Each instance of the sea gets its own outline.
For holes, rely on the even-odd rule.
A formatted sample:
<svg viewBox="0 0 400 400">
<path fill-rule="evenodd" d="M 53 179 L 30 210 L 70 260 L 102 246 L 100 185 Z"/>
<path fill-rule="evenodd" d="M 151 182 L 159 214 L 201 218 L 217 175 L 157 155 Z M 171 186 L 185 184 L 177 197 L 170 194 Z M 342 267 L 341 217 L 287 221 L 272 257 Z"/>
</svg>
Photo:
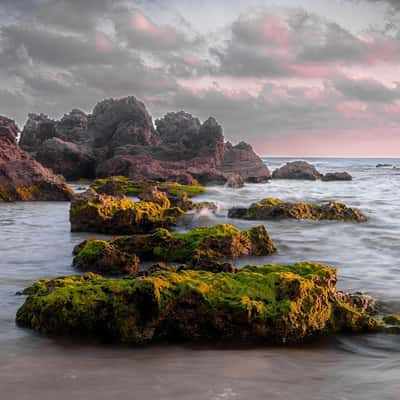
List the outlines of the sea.
<svg viewBox="0 0 400 400">
<path fill-rule="evenodd" d="M 77 273 L 72 266 L 72 247 L 87 237 L 102 237 L 94 234 L 71 233 L 68 216 L 69 202 L 21 202 L 17 203 L 0 203 L 0 400 L 112 400 L 116 399 L 161 400 L 256 400 L 260 399 L 333 400 L 400 400 L 400 335 L 383 334 L 365 335 L 338 335 L 295 347 L 218 347 L 211 345 L 153 345 L 142 347 L 129 347 L 93 344 L 70 338 L 49 338 L 15 325 L 15 314 L 25 297 L 15 294 L 41 278 L 62 276 Z M 338 287 L 343 290 L 363 292 L 377 298 L 385 310 L 400 313 L 400 168 L 400 159 L 366 159 L 306 158 L 323 173 L 345 171 L 352 173 L 353 181 L 341 182 L 274 180 L 264 184 L 246 184 L 244 188 L 211 187 L 197 200 L 214 201 L 219 207 L 217 215 L 203 210 L 176 227 L 180 232 L 199 226 L 228 222 L 242 229 L 264 223 L 279 251 L 273 256 L 239 259 L 238 266 L 249 264 L 291 263 L 305 260 L 322 262 L 338 269 Z M 234 206 L 244 206 L 267 197 L 315 202 L 339 201 L 361 209 L 369 222 L 356 224 L 333 221 L 242 221 L 227 218 L 227 210 Z M 264 162 L 272 170 L 292 159 L 265 157 Z M 71 184 L 76 191 L 83 190 L 82 184 Z M 376 164 L 390 164 L 390 167 L 376 168 Z"/>
</svg>

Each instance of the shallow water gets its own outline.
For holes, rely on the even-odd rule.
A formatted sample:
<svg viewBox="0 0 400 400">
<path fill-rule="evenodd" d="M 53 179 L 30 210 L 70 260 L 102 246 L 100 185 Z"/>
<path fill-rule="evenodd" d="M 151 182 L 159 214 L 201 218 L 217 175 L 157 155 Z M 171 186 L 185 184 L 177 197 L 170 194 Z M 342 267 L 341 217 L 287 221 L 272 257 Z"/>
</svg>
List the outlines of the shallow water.
<svg viewBox="0 0 400 400">
<path fill-rule="evenodd" d="M 216 349 L 181 346 L 153 346 L 139 348 L 103 347 L 63 340 L 46 338 L 15 326 L 14 315 L 24 298 L 14 294 L 39 278 L 73 274 L 71 250 L 73 246 L 90 235 L 69 232 L 68 203 L 18 203 L 0 205 L 0 328 L 0 399 L 89 399 L 222 399 L 338 399 L 400 399 L 400 336 L 384 335 L 337 337 L 299 348 Z M 217 217 L 203 212 L 178 229 L 187 229 L 193 226 L 229 222 L 243 229 L 258 223 L 226 219 L 227 207 L 245 205 L 265 197 L 318 201 L 338 200 L 361 208 L 369 218 L 368 223 L 358 224 L 336 222 L 282 221 L 265 223 L 279 250 L 276 255 L 263 258 L 240 260 L 241 265 L 252 262 L 265 263 L 311 260 L 320 261 L 339 268 L 339 286 L 345 290 L 363 291 L 380 299 L 394 312 L 400 312 L 400 249 L 398 245 L 400 230 L 400 205 L 398 198 L 400 183 L 400 170 L 378 169 L 374 166 L 381 161 L 400 166 L 400 160 L 313 159 L 313 163 L 323 172 L 347 170 L 354 176 L 353 182 L 274 181 L 261 185 L 248 185 L 242 189 L 210 188 L 202 198 L 218 202 L 221 208 Z M 281 164 L 284 159 L 268 159 L 267 163 L 272 169 Z"/>
</svg>

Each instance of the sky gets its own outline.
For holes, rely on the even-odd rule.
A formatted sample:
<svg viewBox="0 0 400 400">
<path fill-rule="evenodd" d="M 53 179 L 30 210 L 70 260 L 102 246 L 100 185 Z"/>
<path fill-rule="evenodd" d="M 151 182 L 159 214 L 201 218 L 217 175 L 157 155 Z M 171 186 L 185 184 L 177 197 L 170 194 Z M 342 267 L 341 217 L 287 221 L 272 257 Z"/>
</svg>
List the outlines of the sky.
<svg viewBox="0 0 400 400">
<path fill-rule="evenodd" d="M 243 140 L 253 145 L 257 153 L 268 156 L 316 157 L 400 157 L 400 0 L 229 0 L 84 0 L 0 0 L 0 114 L 13 118 L 22 128 L 30 112 L 44 113 L 56 119 L 75 108 L 90 113 L 96 103 L 105 98 L 133 95 L 144 102 L 155 120 L 170 111 L 186 110 L 203 120 L 213 115 L 223 127 L 226 139 L 236 143 Z"/>
</svg>

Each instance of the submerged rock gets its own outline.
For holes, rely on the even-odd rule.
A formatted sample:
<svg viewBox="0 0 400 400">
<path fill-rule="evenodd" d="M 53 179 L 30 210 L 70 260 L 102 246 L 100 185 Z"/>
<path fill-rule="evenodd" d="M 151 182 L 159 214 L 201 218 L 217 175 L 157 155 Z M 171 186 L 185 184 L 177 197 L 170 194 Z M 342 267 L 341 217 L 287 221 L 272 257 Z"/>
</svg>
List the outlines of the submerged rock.
<svg viewBox="0 0 400 400">
<path fill-rule="evenodd" d="M 168 208 L 164 208 L 160 205 L 152 202 L 134 202 L 124 197 L 120 198 L 98 194 L 92 188 L 85 192 L 76 196 L 71 203 L 70 213 L 71 231 L 93 232 L 115 234 L 124 234 L 145 233 L 153 231 L 157 228 L 163 227 L 167 227 L 175 223 L 178 216 L 185 214 L 182 210 L 176 207 Z"/>
<path fill-rule="evenodd" d="M 337 172 L 333 173 L 327 173 L 321 176 L 322 181 L 350 181 L 352 180 L 352 176 L 349 173 L 345 172 Z"/>
<path fill-rule="evenodd" d="M 299 263 L 292 265 L 247 266 L 236 273 L 216 273 L 189 270 L 173 271 L 162 270 L 150 276 L 138 278 L 108 279 L 89 273 L 84 275 L 38 281 L 24 292 L 29 296 L 17 312 L 16 321 L 18 325 L 33 329 L 45 334 L 50 334 L 97 338 L 103 341 L 131 344 L 142 344 L 161 340 L 218 341 L 259 343 L 264 344 L 281 344 L 300 343 L 315 336 L 336 332 L 373 332 L 381 329 L 381 323 L 364 312 L 336 297 L 336 270 L 317 263 Z"/>
<path fill-rule="evenodd" d="M 376 168 L 389 168 L 394 166 L 391 164 L 384 163 L 380 163 L 376 165 Z"/>
<path fill-rule="evenodd" d="M 395 315 L 391 314 L 389 315 L 385 315 L 383 318 L 383 322 L 388 325 L 396 326 L 400 326 L 400 315 Z"/>
<path fill-rule="evenodd" d="M 263 220 L 287 218 L 299 219 L 324 220 L 339 220 L 357 222 L 363 222 L 368 219 L 358 209 L 346 206 L 345 204 L 333 202 L 322 204 L 315 204 L 300 202 L 283 202 L 282 200 L 273 198 L 268 198 L 252 204 L 247 208 L 242 208 L 238 207 L 230 209 L 228 213 L 228 218 L 235 218 L 251 220 Z"/>
<path fill-rule="evenodd" d="M 129 258 L 136 257 L 143 261 L 182 262 L 198 268 L 215 271 L 221 269 L 221 261 L 246 256 L 265 256 L 275 252 L 276 248 L 264 226 L 254 227 L 246 231 L 242 231 L 230 225 L 222 224 L 211 227 L 202 227 L 193 229 L 186 233 L 172 233 L 165 229 L 160 229 L 151 234 L 118 237 L 108 242 L 96 240 L 86 241 L 74 249 L 75 256 L 74 265 L 79 267 L 85 262 L 83 269 L 95 272 L 101 270 L 97 266 L 95 250 L 98 250 L 99 262 L 102 266 L 106 250 L 107 259 L 111 258 L 110 251 L 120 268 L 120 273 L 125 273 L 131 262 Z M 85 257 L 90 247 L 90 259 Z M 112 272 L 116 272 L 115 267 L 111 266 Z M 101 272 L 107 272 L 104 268 Z"/>
<path fill-rule="evenodd" d="M 315 167 L 307 162 L 303 161 L 296 161 L 292 162 L 288 162 L 283 166 L 273 171 L 272 176 L 273 179 L 286 179 L 309 180 L 317 180 L 321 178 L 321 175 Z"/>
<path fill-rule="evenodd" d="M 20 149 L 17 143 L 18 128 L 13 121 L 5 117 L 0 116 L 0 201 L 18 201 L 22 200 L 27 201 L 66 201 L 72 198 L 73 192 L 63 180 L 56 176 L 49 170 L 45 168 L 31 157 L 28 153 Z"/>
</svg>

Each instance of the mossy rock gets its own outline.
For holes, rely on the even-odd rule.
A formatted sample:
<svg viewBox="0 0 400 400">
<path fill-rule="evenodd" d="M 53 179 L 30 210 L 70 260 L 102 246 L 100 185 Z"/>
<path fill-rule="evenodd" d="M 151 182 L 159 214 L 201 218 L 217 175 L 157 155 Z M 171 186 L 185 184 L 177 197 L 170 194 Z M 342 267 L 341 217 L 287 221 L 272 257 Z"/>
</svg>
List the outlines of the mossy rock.
<svg viewBox="0 0 400 400">
<path fill-rule="evenodd" d="M 227 217 L 251 220 L 268 220 L 290 218 L 300 220 L 306 219 L 315 220 L 336 220 L 356 222 L 363 222 L 368 219 L 358 209 L 350 207 L 344 204 L 336 202 L 331 202 L 322 204 L 318 204 L 301 202 L 283 202 L 282 200 L 274 198 L 268 198 L 252 204 L 247 208 L 233 208 L 229 210 Z"/>
<path fill-rule="evenodd" d="M 125 236 L 114 239 L 108 242 L 99 241 L 95 240 L 91 242 L 86 241 L 76 248 L 74 263 L 78 268 L 84 262 L 84 270 L 98 271 L 96 256 L 99 263 L 103 264 L 105 250 L 86 258 L 87 248 L 91 246 L 96 247 L 105 244 L 106 248 L 107 260 L 111 257 L 110 253 L 114 253 L 113 258 L 119 266 L 124 266 L 128 256 L 137 257 L 142 261 L 154 261 L 186 263 L 206 269 L 214 270 L 221 267 L 216 264 L 226 259 L 233 259 L 244 256 L 265 256 L 275 252 L 276 248 L 264 226 L 254 227 L 246 231 L 242 231 L 228 224 L 221 224 L 211 227 L 200 227 L 185 233 L 172 233 L 165 229 L 160 229 L 152 234 Z M 124 268 L 121 268 L 120 273 L 124 273 Z M 89 269 L 92 264 L 93 269 Z"/>
<path fill-rule="evenodd" d="M 178 217 L 184 214 L 183 210 L 177 207 L 165 208 L 158 204 L 150 202 L 134 202 L 124 197 L 120 198 L 97 194 L 94 190 L 90 189 L 89 190 L 76 196 L 71 203 L 70 213 L 71 231 L 93 232 L 115 234 L 123 234 L 146 233 L 161 227 L 167 227 L 173 225 Z"/>
<path fill-rule="evenodd" d="M 118 279 L 106 279 L 94 274 L 41 280 L 25 291 L 28 297 L 17 313 L 16 320 L 18 325 L 30 328 L 46 334 L 67 335 L 96 338 L 103 341 L 133 344 L 141 344 L 165 339 L 174 341 L 189 340 L 244 342 L 270 344 L 300 343 L 307 339 L 323 334 L 346 331 L 369 332 L 381 329 L 381 323 L 361 310 L 338 302 L 335 297 L 336 270 L 317 263 L 299 263 L 292 265 L 247 266 L 235 274 L 187 270 L 179 271 L 161 271 L 147 277 Z"/>
<path fill-rule="evenodd" d="M 124 195 L 137 196 L 144 192 L 148 186 L 157 186 L 162 191 L 170 195 L 177 196 L 184 193 L 189 197 L 195 197 L 205 192 L 205 187 L 200 185 L 196 182 L 193 182 L 193 185 L 185 185 L 175 182 L 140 182 L 134 181 L 124 176 L 112 176 L 112 177 L 96 179 L 91 185 L 91 188 L 95 190 L 99 193 L 111 195 Z"/>
<path fill-rule="evenodd" d="M 107 274 L 122 274 L 136 275 L 138 271 L 139 261 L 138 257 L 135 255 L 130 255 L 119 250 L 114 246 L 108 242 L 103 240 L 86 240 L 78 246 L 75 251 L 76 255 L 73 262 L 74 266 L 79 269 L 85 271 L 97 272 Z"/>
<path fill-rule="evenodd" d="M 383 322 L 388 325 L 399 326 L 400 326 L 400 315 L 396 315 L 390 314 L 383 317 Z"/>
</svg>

